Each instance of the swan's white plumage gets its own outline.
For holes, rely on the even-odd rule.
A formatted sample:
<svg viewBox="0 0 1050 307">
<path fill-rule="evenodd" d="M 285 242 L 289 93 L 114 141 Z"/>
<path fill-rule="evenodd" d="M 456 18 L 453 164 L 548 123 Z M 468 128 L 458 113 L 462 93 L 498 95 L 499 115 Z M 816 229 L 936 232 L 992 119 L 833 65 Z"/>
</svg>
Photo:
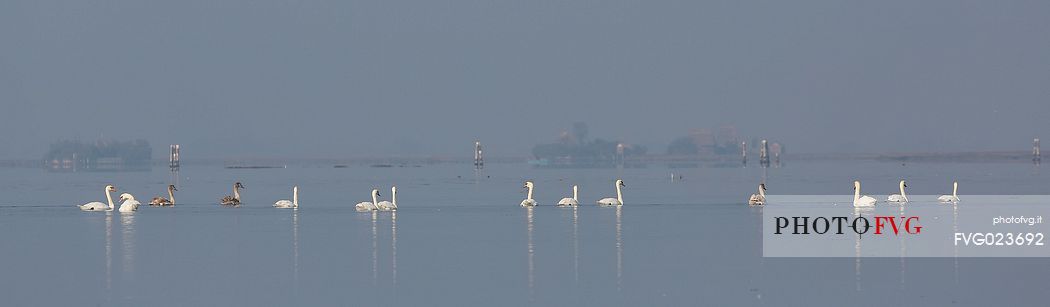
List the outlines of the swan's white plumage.
<svg viewBox="0 0 1050 307">
<path fill-rule="evenodd" d="M 355 205 L 355 210 L 359 212 L 364 212 L 373 211 L 378 209 L 376 205 L 378 202 L 378 196 L 380 196 L 377 189 L 372 189 L 372 202 L 361 202 Z"/>
<path fill-rule="evenodd" d="M 79 206 L 81 210 L 86 211 L 103 211 L 109 209 L 109 207 L 107 204 L 100 202 L 90 202 Z"/>
<path fill-rule="evenodd" d="M 520 206 L 525 207 L 529 207 L 536 206 L 537 202 L 533 199 L 533 191 L 534 185 L 532 181 L 526 181 L 524 187 L 528 190 L 526 199 L 522 200 L 520 204 Z"/>
<path fill-rule="evenodd" d="M 860 182 L 855 180 L 855 188 L 854 207 L 874 207 L 877 201 L 876 199 L 870 196 L 860 196 Z"/>
<path fill-rule="evenodd" d="M 578 186 L 574 184 L 573 189 L 573 195 L 571 198 L 567 197 L 562 199 L 558 202 L 558 206 L 577 206 L 578 204 Z"/>
<path fill-rule="evenodd" d="M 900 194 L 893 194 L 888 196 L 887 201 L 890 202 L 907 202 L 909 201 L 906 195 L 905 191 L 906 185 L 905 180 L 901 180 L 899 183 L 899 188 Z"/>
<path fill-rule="evenodd" d="M 759 185 L 757 194 L 753 194 L 749 197 L 748 204 L 751 205 L 764 205 L 766 201 L 766 198 L 764 193 L 766 189 L 764 185 L 764 183 L 763 183 Z"/>
<path fill-rule="evenodd" d="M 108 204 L 100 202 L 90 202 L 83 205 L 78 205 L 79 209 L 83 211 L 102 211 L 113 210 L 114 206 L 112 198 L 110 193 L 116 191 L 116 188 L 111 185 L 107 185 L 104 190 Z"/>
<path fill-rule="evenodd" d="M 391 211 L 397 209 L 396 202 L 396 186 L 391 186 L 391 201 L 382 201 L 378 202 L 377 206 L 377 210 L 386 211 Z"/>
<path fill-rule="evenodd" d="M 117 211 L 127 213 L 137 211 L 139 206 L 141 203 L 134 198 L 131 194 L 127 193 L 120 194 L 120 198 L 123 202 Z"/>
<path fill-rule="evenodd" d="M 616 192 L 618 197 L 614 198 L 610 197 L 601 199 L 596 202 L 598 205 L 609 206 L 618 206 L 623 205 L 623 201 L 621 187 L 625 186 L 622 180 L 618 179 L 615 183 Z"/>
<path fill-rule="evenodd" d="M 285 209 L 296 208 L 298 207 L 297 201 L 298 193 L 298 187 L 294 185 L 293 190 L 293 201 L 285 200 L 280 200 L 274 203 L 273 207 Z"/>
<path fill-rule="evenodd" d="M 938 197 L 938 201 L 943 202 L 959 202 L 960 200 L 958 196 L 957 197 L 958 183 L 957 181 L 953 183 L 953 194 L 951 195 L 942 195 Z"/>
</svg>

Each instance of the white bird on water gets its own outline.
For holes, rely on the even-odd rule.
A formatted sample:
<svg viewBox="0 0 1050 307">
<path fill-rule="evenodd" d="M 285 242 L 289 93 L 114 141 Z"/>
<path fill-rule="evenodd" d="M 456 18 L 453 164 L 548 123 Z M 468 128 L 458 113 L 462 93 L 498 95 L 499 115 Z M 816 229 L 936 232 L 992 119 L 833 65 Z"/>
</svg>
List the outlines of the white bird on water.
<svg viewBox="0 0 1050 307">
<path fill-rule="evenodd" d="M 570 198 L 565 198 L 561 199 L 558 203 L 558 206 L 577 206 L 578 204 L 578 187 L 577 185 L 573 185 L 573 196 Z"/>
<path fill-rule="evenodd" d="M 119 198 L 124 202 L 120 206 L 118 210 L 119 212 L 128 213 L 132 212 L 137 211 L 139 206 L 141 203 L 134 198 L 130 193 L 122 193 Z"/>
<path fill-rule="evenodd" d="M 860 184 L 859 180 L 854 182 L 855 187 L 854 188 L 855 192 L 853 204 L 854 204 L 854 207 L 874 207 L 877 201 L 876 199 L 870 196 L 864 195 L 866 196 L 861 196 Z"/>
<path fill-rule="evenodd" d="M 380 201 L 377 205 L 377 209 L 383 211 L 392 211 L 397 210 L 396 199 L 396 186 L 391 186 L 391 201 Z"/>
<path fill-rule="evenodd" d="M 623 205 L 623 201 L 621 187 L 625 187 L 624 181 L 619 179 L 615 181 L 616 194 L 616 198 L 605 198 L 601 199 L 596 202 L 598 205 L 607 206 L 618 206 Z"/>
<path fill-rule="evenodd" d="M 372 202 L 361 202 L 355 205 L 355 210 L 359 212 L 365 212 L 377 210 L 377 206 L 379 193 L 378 189 L 373 189 L 371 193 L 372 198 Z"/>
<path fill-rule="evenodd" d="M 534 185 L 532 181 L 526 181 L 523 188 L 527 189 L 527 197 L 522 202 L 521 200 L 520 206 L 525 207 L 529 207 L 536 206 L 537 202 L 533 199 L 533 195 Z"/>
<path fill-rule="evenodd" d="M 888 196 L 887 201 L 890 202 L 907 202 L 909 201 L 907 197 L 905 192 L 905 188 L 907 187 L 905 180 L 901 180 L 899 183 L 899 188 L 900 194 L 893 194 Z"/>
<path fill-rule="evenodd" d="M 104 190 L 108 204 L 100 202 L 90 202 L 83 205 L 77 206 L 83 211 L 104 211 L 113 210 L 114 206 L 112 198 L 110 192 L 116 192 L 117 190 L 114 186 L 110 185 L 106 185 Z"/>
<path fill-rule="evenodd" d="M 758 194 L 752 194 L 749 199 L 748 204 L 751 205 L 764 205 L 766 202 L 766 198 L 765 194 L 766 188 L 763 182 L 758 187 Z"/>
<path fill-rule="evenodd" d="M 938 197 L 938 201 L 943 202 L 959 202 L 960 200 L 958 196 L 957 197 L 958 183 L 956 180 L 954 183 L 953 181 L 953 194 L 951 195 L 942 195 Z"/>
<path fill-rule="evenodd" d="M 288 209 L 289 208 L 293 208 L 298 209 L 298 186 L 293 186 L 293 196 L 291 201 L 287 200 L 279 200 L 274 203 L 273 207 L 278 208 Z"/>
</svg>

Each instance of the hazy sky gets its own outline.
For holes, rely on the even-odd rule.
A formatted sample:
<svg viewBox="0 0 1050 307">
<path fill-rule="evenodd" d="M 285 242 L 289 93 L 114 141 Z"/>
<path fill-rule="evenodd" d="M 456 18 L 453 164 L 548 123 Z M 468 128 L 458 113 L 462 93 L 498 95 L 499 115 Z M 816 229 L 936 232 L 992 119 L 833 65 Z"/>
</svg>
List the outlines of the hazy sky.
<svg viewBox="0 0 1050 307">
<path fill-rule="evenodd" d="M 90 1 L 0 0 L 0 158 L 38 158 L 56 139 L 145 138 L 153 144 L 160 159 L 170 143 L 183 143 L 185 158 L 292 157 L 329 157 L 399 155 L 470 155 L 473 139 L 481 138 L 491 155 L 527 155 L 533 143 L 551 141 L 577 121 L 589 122 L 591 135 L 646 145 L 662 154 L 667 143 L 690 129 L 735 124 L 744 135 L 780 140 L 794 152 L 934 151 L 1029 148 L 1032 137 L 1050 138 L 1050 1 L 489 1 L 258 1 L 181 0 L 177 1 Z"/>
</svg>

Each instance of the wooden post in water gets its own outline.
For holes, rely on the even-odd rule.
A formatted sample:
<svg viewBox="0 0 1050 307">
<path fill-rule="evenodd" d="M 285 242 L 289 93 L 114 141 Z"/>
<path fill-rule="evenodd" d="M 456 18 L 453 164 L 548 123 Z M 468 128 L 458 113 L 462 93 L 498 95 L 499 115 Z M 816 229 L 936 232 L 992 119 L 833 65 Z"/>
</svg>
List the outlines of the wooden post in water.
<svg viewBox="0 0 1050 307">
<path fill-rule="evenodd" d="M 760 151 L 760 164 L 764 167 L 768 167 L 770 164 L 769 152 L 769 148 L 767 140 L 763 139 L 761 142 Z"/>
<path fill-rule="evenodd" d="M 746 141 L 742 141 L 741 147 L 742 155 L 742 165 L 746 167 L 747 163 L 747 143 Z"/>
<path fill-rule="evenodd" d="M 1041 161 L 1040 144 L 1040 140 L 1036 137 L 1033 141 L 1033 162 L 1038 165 Z"/>
<path fill-rule="evenodd" d="M 172 144 L 174 145 L 170 145 L 169 166 L 173 171 L 180 169 L 180 145 L 176 144 Z"/>
<path fill-rule="evenodd" d="M 476 141 L 475 143 L 474 158 L 474 165 L 476 169 L 480 169 L 483 168 L 484 164 L 482 153 L 482 149 L 481 146 L 480 141 Z"/>
</svg>

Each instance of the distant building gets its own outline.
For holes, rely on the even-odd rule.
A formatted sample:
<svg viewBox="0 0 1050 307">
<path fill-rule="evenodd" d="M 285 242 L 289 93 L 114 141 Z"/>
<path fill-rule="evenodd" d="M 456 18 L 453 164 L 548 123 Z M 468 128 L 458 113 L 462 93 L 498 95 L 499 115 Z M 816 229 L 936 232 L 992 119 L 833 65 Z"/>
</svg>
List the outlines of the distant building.
<svg viewBox="0 0 1050 307">
<path fill-rule="evenodd" d="M 115 171 L 144 170 L 149 169 L 151 160 L 152 150 L 148 142 L 144 140 L 139 140 L 123 142 L 117 141 L 105 141 L 101 140 L 94 143 L 85 143 L 78 141 L 62 141 L 52 144 L 43 159 L 46 169 L 53 171 Z"/>
</svg>

